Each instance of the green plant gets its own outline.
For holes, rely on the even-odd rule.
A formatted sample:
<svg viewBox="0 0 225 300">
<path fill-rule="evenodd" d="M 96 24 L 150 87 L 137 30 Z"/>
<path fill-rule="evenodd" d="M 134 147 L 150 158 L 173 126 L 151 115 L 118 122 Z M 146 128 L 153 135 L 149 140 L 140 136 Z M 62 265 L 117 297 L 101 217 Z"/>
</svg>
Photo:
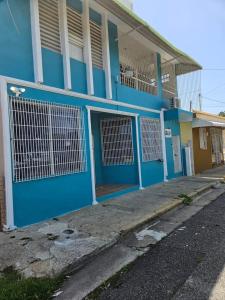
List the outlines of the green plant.
<svg viewBox="0 0 225 300">
<path fill-rule="evenodd" d="M 183 199 L 182 203 L 185 205 L 190 205 L 193 201 L 193 199 L 187 195 L 185 194 L 181 194 L 177 196 L 182 199 Z"/>
<path fill-rule="evenodd" d="M 9 268 L 4 271 L 0 277 L 0 300 L 47 300 L 51 299 L 51 297 L 55 290 L 57 290 L 62 282 L 62 277 L 54 278 L 29 278 L 27 279 L 11 268 Z"/>
</svg>

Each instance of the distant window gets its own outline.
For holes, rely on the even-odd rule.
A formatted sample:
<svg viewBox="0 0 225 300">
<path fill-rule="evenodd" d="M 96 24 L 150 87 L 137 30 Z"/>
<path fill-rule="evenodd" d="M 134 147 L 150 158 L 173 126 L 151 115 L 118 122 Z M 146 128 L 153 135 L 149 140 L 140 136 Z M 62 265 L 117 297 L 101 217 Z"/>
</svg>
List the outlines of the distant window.
<svg viewBox="0 0 225 300">
<path fill-rule="evenodd" d="M 162 149 L 162 145 L 161 128 L 160 121 L 156 119 L 146 118 L 141 118 L 141 128 L 142 148 L 142 158 L 144 162 L 158 160 L 163 158 Z"/>
<path fill-rule="evenodd" d="M 78 107 L 59 105 L 13 97 L 10 97 L 11 117 L 11 139 L 13 154 L 13 165 L 14 181 L 19 182 L 29 180 L 38 179 L 66 174 L 84 172 L 86 168 L 84 129 L 81 111 Z"/>
<path fill-rule="evenodd" d="M 205 150 L 207 150 L 207 132 L 206 128 L 199 128 L 199 135 L 200 149 Z"/>
<path fill-rule="evenodd" d="M 101 120 L 101 131 L 102 149 L 102 153 L 103 163 L 105 166 L 116 165 L 128 165 L 133 164 L 134 160 L 133 142 L 132 135 L 132 118 L 114 118 L 112 119 L 107 119 Z"/>
</svg>

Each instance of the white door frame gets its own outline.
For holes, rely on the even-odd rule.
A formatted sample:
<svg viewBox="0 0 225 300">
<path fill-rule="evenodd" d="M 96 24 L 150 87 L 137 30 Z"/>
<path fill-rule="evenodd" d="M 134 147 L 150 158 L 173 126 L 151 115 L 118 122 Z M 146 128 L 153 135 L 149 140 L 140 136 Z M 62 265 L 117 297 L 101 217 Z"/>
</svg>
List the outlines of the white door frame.
<svg viewBox="0 0 225 300">
<path fill-rule="evenodd" d="M 135 117 L 136 130 L 136 134 L 137 154 L 138 165 L 139 185 L 139 189 L 143 189 L 142 180 L 141 160 L 140 157 L 140 148 L 139 131 L 138 120 L 139 114 L 126 112 L 117 110 L 101 108 L 100 107 L 86 106 L 87 111 L 88 115 L 88 126 L 89 138 L 90 152 L 91 172 L 92 191 L 92 195 L 93 201 L 92 199 L 92 204 L 95 205 L 98 203 L 96 199 L 95 178 L 95 170 L 93 153 L 92 148 L 93 148 L 92 133 L 91 115 L 91 111 L 103 112 L 111 114 L 123 115 L 128 116 Z"/>
</svg>

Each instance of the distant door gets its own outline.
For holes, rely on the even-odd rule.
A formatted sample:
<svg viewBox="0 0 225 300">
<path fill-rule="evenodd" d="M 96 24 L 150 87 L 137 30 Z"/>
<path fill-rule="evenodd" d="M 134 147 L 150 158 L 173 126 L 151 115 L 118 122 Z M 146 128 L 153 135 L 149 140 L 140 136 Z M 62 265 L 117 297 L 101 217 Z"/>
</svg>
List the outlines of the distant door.
<svg viewBox="0 0 225 300">
<path fill-rule="evenodd" d="M 174 172 L 177 173 L 181 172 L 182 170 L 181 154 L 180 143 L 180 137 L 178 136 L 173 136 L 172 139 L 173 152 L 174 168 Z"/>
</svg>

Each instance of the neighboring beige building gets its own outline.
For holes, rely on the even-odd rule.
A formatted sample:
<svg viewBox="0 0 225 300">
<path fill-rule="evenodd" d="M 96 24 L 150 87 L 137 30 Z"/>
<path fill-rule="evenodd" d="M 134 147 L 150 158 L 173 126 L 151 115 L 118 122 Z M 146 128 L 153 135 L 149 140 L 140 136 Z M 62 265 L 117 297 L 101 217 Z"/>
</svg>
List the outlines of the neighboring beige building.
<svg viewBox="0 0 225 300">
<path fill-rule="evenodd" d="M 194 111 L 194 117 L 192 126 L 193 130 L 193 143 L 194 161 L 195 173 L 199 173 L 208 169 L 224 164 L 224 136 L 225 122 L 225 118 L 220 116 L 204 112 Z"/>
</svg>

